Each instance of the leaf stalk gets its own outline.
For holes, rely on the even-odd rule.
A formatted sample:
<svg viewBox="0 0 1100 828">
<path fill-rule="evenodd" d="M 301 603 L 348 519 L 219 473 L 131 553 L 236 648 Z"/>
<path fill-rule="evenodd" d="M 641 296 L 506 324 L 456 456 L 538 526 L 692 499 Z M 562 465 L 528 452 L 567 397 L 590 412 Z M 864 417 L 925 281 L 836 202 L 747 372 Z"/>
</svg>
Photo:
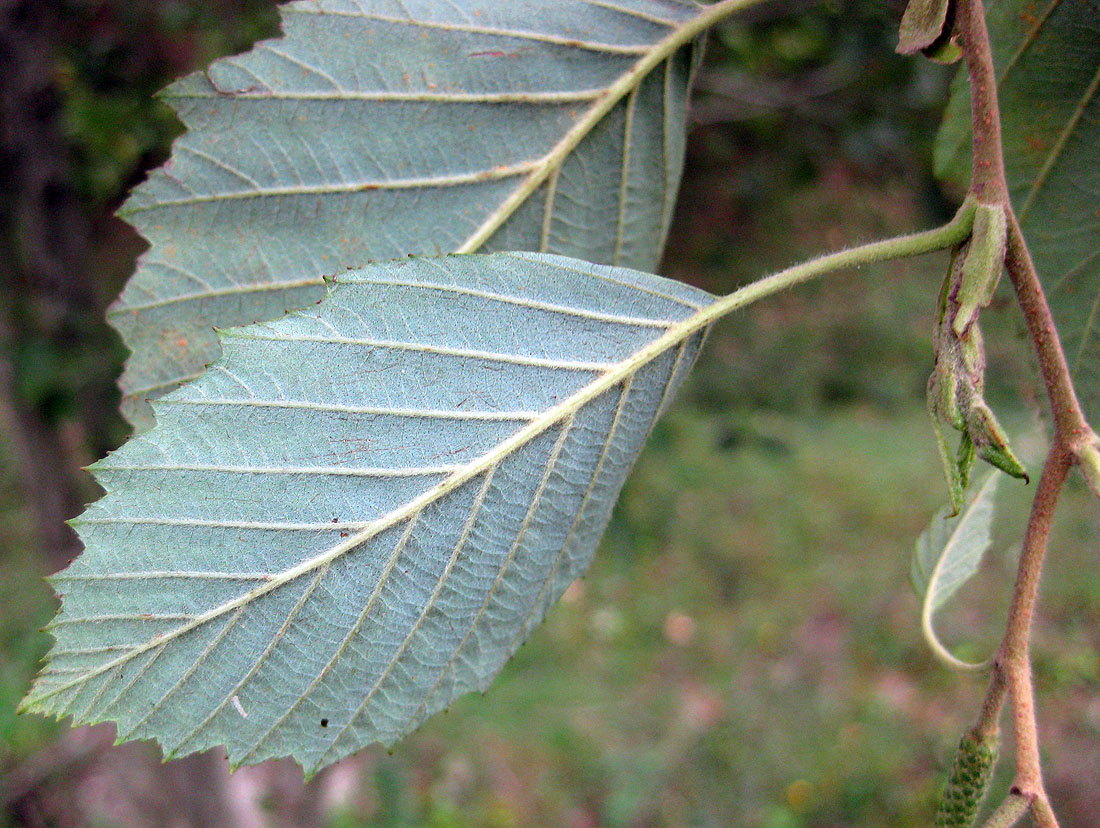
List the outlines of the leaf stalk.
<svg viewBox="0 0 1100 828">
<path fill-rule="evenodd" d="M 967 198 L 950 222 L 934 229 L 861 245 L 818 257 L 763 278 L 737 290 L 707 307 L 683 323 L 694 325 L 693 332 L 730 312 L 765 297 L 828 273 L 948 249 L 970 236 L 977 202 Z"/>
</svg>

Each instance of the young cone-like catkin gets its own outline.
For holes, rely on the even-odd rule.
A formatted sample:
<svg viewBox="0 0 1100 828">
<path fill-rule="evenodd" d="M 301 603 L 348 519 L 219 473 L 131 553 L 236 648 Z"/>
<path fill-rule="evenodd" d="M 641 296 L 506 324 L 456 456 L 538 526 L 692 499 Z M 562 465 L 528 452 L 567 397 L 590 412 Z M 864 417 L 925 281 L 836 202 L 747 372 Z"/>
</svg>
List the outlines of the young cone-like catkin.
<svg viewBox="0 0 1100 828">
<path fill-rule="evenodd" d="M 997 758 L 999 743 L 998 735 L 994 734 L 985 741 L 981 741 L 972 734 L 967 734 L 962 739 L 956 752 L 954 763 L 947 785 L 942 793 L 934 824 L 936 828 L 971 828 L 974 824 L 982 800 L 989 786 Z"/>
</svg>

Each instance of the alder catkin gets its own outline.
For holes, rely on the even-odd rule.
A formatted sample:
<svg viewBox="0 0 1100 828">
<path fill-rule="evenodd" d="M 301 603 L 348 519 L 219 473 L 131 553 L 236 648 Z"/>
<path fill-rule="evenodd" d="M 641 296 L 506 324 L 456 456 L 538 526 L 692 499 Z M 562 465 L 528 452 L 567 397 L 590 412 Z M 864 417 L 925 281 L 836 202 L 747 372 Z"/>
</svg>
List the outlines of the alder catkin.
<svg viewBox="0 0 1100 828">
<path fill-rule="evenodd" d="M 956 752 L 953 767 L 947 784 L 941 796 L 934 824 L 936 828 L 970 828 L 974 825 L 981 802 L 989 786 L 998 754 L 998 737 L 994 734 L 985 743 L 971 734 L 967 734 L 962 739 Z"/>
</svg>

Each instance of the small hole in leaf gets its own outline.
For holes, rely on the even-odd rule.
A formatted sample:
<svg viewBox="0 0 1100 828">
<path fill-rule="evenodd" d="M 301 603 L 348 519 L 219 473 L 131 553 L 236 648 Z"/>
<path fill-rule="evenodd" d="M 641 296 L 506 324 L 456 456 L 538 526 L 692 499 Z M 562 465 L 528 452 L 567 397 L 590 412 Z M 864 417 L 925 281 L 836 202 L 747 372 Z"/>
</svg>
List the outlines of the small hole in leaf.
<svg viewBox="0 0 1100 828">
<path fill-rule="evenodd" d="M 320 721 L 320 725 L 323 729 L 328 727 L 329 720 L 326 718 L 322 718 Z"/>
</svg>

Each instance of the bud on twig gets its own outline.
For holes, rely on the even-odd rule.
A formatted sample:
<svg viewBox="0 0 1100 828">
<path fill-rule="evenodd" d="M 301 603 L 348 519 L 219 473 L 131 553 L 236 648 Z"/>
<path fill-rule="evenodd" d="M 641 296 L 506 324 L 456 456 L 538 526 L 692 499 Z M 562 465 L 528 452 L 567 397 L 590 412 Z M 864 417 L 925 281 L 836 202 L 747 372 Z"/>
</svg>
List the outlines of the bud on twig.
<svg viewBox="0 0 1100 828">
<path fill-rule="evenodd" d="M 1100 498 L 1100 438 L 1093 432 L 1083 446 L 1076 451 L 1077 460 L 1082 473 L 1089 487 L 1096 496 Z"/>
<path fill-rule="evenodd" d="M 979 311 L 991 302 L 1001 275 L 1006 251 L 1007 225 L 1004 209 L 999 205 L 985 205 L 979 203 L 976 208 L 972 234 L 962 268 L 961 279 L 955 290 L 953 297 L 957 306 L 952 325 L 957 336 L 963 337 L 977 319 Z"/>
<path fill-rule="evenodd" d="M 956 514 L 963 505 L 963 496 L 975 458 L 979 457 L 1013 477 L 1028 480 L 1026 471 L 1009 446 L 1007 436 L 984 399 L 985 351 L 978 320 L 979 311 L 990 304 L 1001 272 L 1005 250 L 1006 220 L 1001 206 L 978 204 L 972 238 L 956 249 L 941 291 L 934 334 L 935 365 L 928 387 L 928 406 L 948 484 L 952 508 Z M 962 434 L 957 452 L 952 456 L 947 443 L 946 430 L 948 426 Z"/>
</svg>

